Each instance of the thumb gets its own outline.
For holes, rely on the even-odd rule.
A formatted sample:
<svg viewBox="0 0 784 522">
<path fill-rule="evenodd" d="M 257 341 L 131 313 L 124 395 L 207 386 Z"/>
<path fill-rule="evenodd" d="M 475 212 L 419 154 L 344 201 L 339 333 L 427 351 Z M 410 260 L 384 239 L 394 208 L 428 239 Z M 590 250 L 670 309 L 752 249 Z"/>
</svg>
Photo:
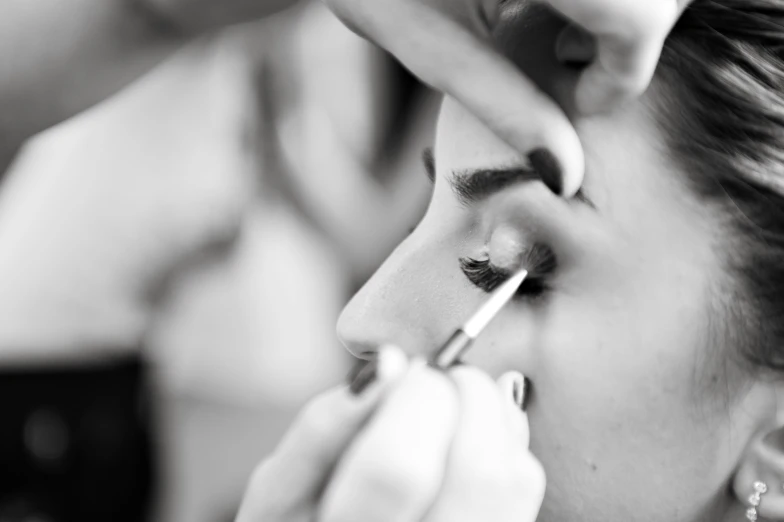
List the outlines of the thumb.
<svg viewBox="0 0 784 522">
<path fill-rule="evenodd" d="M 403 375 L 407 367 L 407 358 L 398 347 L 383 347 L 377 355 L 375 381 L 358 395 L 353 395 L 347 387 L 341 387 L 321 395 L 312 401 L 305 407 L 280 445 L 277 452 L 278 456 L 290 466 L 303 465 L 301 479 L 313 479 L 331 469 L 346 448 L 371 415 L 387 389 Z"/>
<path fill-rule="evenodd" d="M 407 358 L 401 350 L 395 347 L 385 347 L 380 350 L 376 362 L 376 378 L 359 394 L 352 393 L 348 386 L 336 388 L 317 397 L 305 406 L 271 457 L 260 465 L 254 473 L 245 496 L 245 501 L 238 520 L 259 520 L 272 513 L 288 512 L 317 498 L 342 455 L 371 416 L 386 393 L 405 373 L 407 366 Z"/>
</svg>

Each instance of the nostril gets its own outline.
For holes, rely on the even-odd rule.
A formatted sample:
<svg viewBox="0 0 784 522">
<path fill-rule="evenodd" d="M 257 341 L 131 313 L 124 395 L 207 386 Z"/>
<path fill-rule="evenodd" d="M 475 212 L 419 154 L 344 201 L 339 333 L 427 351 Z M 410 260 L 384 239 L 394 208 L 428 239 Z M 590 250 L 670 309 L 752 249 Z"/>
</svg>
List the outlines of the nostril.
<svg viewBox="0 0 784 522">
<path fill-rule="evenodd" d="M 389 328 L 379 327 L 379 335 L 355 336 L 351 338 L 342 337 L 341 341 L 348 352 L 356 358 L 363 360 L 372 360 L 384 346 L 394 346 L 398 348 L 409 357 L 430 355 L 440 343 L 436 344 L 432 338 L 417 331 L 420 335 L 415 335 L 411 331 L 401 332 L 402 328 L 392 333 Z"/>
<path fill-rule="evenodd" d="M 344 313 L 338 321 L 337 330 L 338 338 L 346 350 L 356 358 L 365 360 L 372 359 L 384 345 L 395 345 L 409 356 L 424 352 L 427 345 L 427 337 L 419 328 L 411 326 L 411 322 L 399 317 L 392 317 L 392 319 L 380 318 L 378 314 L 356 313 L 356 309 L 352 314 Z"/>
<path fill-rule="evenodd" d="M 372 360 L 378 357 L 378 347 L 370 347 L 354 353 L 355 357 L 363 361 L 367 361 Z"/>
<path fill-rule="evenodd" d="M 378 351 L 379 347 L 377 344 L 367 341 L 348 340 L 341 336 L 341 341 L 343 345 L 350 354 L 356 358 L 363 360 L 369 360 L 375 357 Z"/>
</svg>

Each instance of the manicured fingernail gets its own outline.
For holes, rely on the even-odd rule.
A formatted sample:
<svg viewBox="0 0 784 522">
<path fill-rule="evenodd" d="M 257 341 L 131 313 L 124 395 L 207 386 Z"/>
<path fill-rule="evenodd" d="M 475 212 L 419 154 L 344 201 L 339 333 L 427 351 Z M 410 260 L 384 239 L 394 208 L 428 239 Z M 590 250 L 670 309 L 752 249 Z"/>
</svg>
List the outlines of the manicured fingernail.
<svg viewBox="0 0 784 522">
<path fill-rule="evenodd" d="M 525 379 L 521 376 L 515 378 L 513 383 L 512 390 L 513 400 L 518 407 L 518 408 L 523 409 L 523 405 L 525 400 Z"/>
<path fill-rule="evenodd" d="M 576 71 L 580 71 L 586 68 L 587 64 L 585 62 L 577 60 L 564 60 L 561 64 L 565 67 Z"/>
<path fill-rule="evenodd" d="M 348 378 L 350 385 L 349 390 L 354 396 L 359 395 L 371 385 L 378 378 L 378 356 L 368 361 L 358 361 Z"/>
<path fill-rule="evenodd" d="M 563 171 L 560 163 L 556 157 L 550 151 L 545 148 L 540 148 L 531 152 L 528 157 L 531 166 L 539 175 L 542 180 L 549 189 L 557 195 L 562 195 L 563 191 Z"/>
<path fill-rule="evenodd" d="M 523 383 L 523 397 L 521 403 L 521 408 L 523 412 L 527 411 L 527 408 L 530 401 L 531 393 L 531 389 L 532 383 L 528 378 L 524 378 Z"/>
</svg>

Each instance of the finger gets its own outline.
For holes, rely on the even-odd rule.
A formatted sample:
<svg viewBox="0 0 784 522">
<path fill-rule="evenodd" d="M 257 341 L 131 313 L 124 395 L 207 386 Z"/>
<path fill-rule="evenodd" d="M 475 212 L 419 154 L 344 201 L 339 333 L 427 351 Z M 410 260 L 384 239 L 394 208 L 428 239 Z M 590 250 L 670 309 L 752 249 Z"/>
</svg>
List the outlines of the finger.
<svg viewBox="0 0 784 522">
<path fill-rule="evenodd" d="M 580 111 L 587 114 L 604 111 L 613 104 L 642 94 L 647 87 L 653 75 L 666 37 L 678 17 L 681 7 L 676 0 L 663 0 L 655 2 L 630 2 L 626 0 L 593 0 L 589 3 L 582 0 L 544 0 L 550 5 L 578 25 L 592 34 L 596 39 L 598 54 L 591 66 L 583 73 L 577 87 L 577 104 Z"/>
<path fill-rule="evenodd" d="M 458 403 L 454 387 L 445 375 L 422 365 L 411 369 L 395 389 L 391 391 L 365 430 L 361 433 L 341 460 L 322 500 L 319 520 L 323 522 L 419 522 L 440 488 L 451 440 L 457 419 Z"/>
<path fill-rule="evenodd" d="M 526 390 L 525 378 L 520 372 L 507 372 L 498 379 L 497 383 L 506 417 L 513 439 L 523 447 L 528 448 L 530 440 L 530 434 L 527 415 L 523 410 Z"/>
<path fill-rule="evenodd" d="M 541 481 L 537 474 L 539 470 L 527 461 L 528 449 L 516 439 L 516 434 L 510 423 L 509 407 L 513 402 L 512 397 L 500 393 L 498 385 L 488 376 L 479 370 L 468 367 L 459 367 L 450 372 L 458 390 L 460 401 L 460 418 L 449 456 L 448 474 L 438 498 L 427 517 L 428 522 L 454 522 L 482 520 L 506 521 L 517 520 L 534 520 L 523 516 L 533 508 L 525 507 L 535 503 L 536 511 L 541 500 Z M 517 377 L 505 377 L 504 381 L 514 381 Z"/>
<path fill-rule="evenodd" d="M 385 347 L 379 351 L 377 381 L 358 396 L 353 395 L 346 386 L 331 390 L 312 400 L 302 411 L 272 456 L 256 470 L 250 482 L 241 513 L 240 521 L 252 515 L 258 518 L 261 505 L 265 511 L 285 511 L 291 507 L 315 497 L 323 488 L 325 482 L 342 454 L 373 412 L 384 395 L 403 375 L 407 366 L 406 357 L 400 349 L 393 347 Z"/>
<path fill-rule="evenodd" d="M 378 352 L 375 382 L 357 396 L 351 393 L 347 387 L 340 387 L 313 400 L 304 409 L 280 445 L 276 453 L 290 467 L 301 463 L 304 475 L 297 478 L 315 477 L 319 468 L 325 471 L 331 468 L 337 461 L 342 452 L 373 412 L 384 392 L 402 378 L 408 365 L 406 356 L 398 347 L 386 346 Z"/>
<path fill-rule="evenodd" d="M 420 5 L 416 2 L 402 2 L 397 10 L 388 14 L 393 20 L 385 19 L 385 27 L 396 27 L 395 33 L 380 28 L 375 34 L 377 43 L 386 48 L 424 82 L 456 99 L 499 136 L 521 153 L 547 171 L 541 172 L 543 179 L 554 192 L 569 197 L 574 195 L 582 183 L 584 172 L 584 155 L 577 133 L 559 106 L 520 71 L 512 62 L 502 55 L 486 41 L 458 22 Z M 405 37 L 399 35 L 399 27 L 408 27 Z M 420 21 L 414 26 L 410 23 L 411 19 Z"/>
<path fill-rule="evenodd" d="M 463 446 L 467 448 L 473 446 L 475 451 L 480 448 L 486 447 L 488 451 L 495 452 L 499 444 L 512 440 L 506 407 L 514 402 L 512 391 L 516 378 L 512 373 L 504 379 L 509 382 L 509 395 L 503 395 L 497 383 L 481 370 L 468 366 L 459 366 L 449 372 L 456 385 L 460 401 L 460 417 L 457 431 L 453 445 L 453 455 Z"/>
</svg>

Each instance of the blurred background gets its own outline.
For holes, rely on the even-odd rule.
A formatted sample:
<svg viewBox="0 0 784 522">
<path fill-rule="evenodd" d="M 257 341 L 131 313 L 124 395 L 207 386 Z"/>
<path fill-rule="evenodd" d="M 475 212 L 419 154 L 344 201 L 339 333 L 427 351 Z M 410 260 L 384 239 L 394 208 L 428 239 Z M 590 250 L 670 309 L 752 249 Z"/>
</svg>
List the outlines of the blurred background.
<svg viewBox="0 0 784 522">
<path fill-rule="evenodd" d="M 115 475 L 109 462 L 135 461 L 134 486 L 151 505 L 149 520 L 168 522 L 226 522 L 233 519 L 251 470 L 272 449 L 304 401 L 345 378 L 352 362 L 335 335 L 335 322 L 344 304 L 421 218 L 431 191 L 421 163 L 422 150 L 431 143 L 439 100 L 384 53 L 349 32 L 317 2 L 302 2 L 292 9 L 251 25 L 236 27 L 190 46 L 111 100 L 33 139 L 10 163 L 0 187 L 0 394 L 12 421 L 0 437 L 0 448 L 20 458 L 0 465 L 32 487 L 22 489 L 0 479 L 0 522 L 67 520 L 40 498 L 76 469 L 92 484 L 80 490 L 81 502 L 100 502 Z M 51 393 L 27 394 L 32 381 Z"/>
</svg>

